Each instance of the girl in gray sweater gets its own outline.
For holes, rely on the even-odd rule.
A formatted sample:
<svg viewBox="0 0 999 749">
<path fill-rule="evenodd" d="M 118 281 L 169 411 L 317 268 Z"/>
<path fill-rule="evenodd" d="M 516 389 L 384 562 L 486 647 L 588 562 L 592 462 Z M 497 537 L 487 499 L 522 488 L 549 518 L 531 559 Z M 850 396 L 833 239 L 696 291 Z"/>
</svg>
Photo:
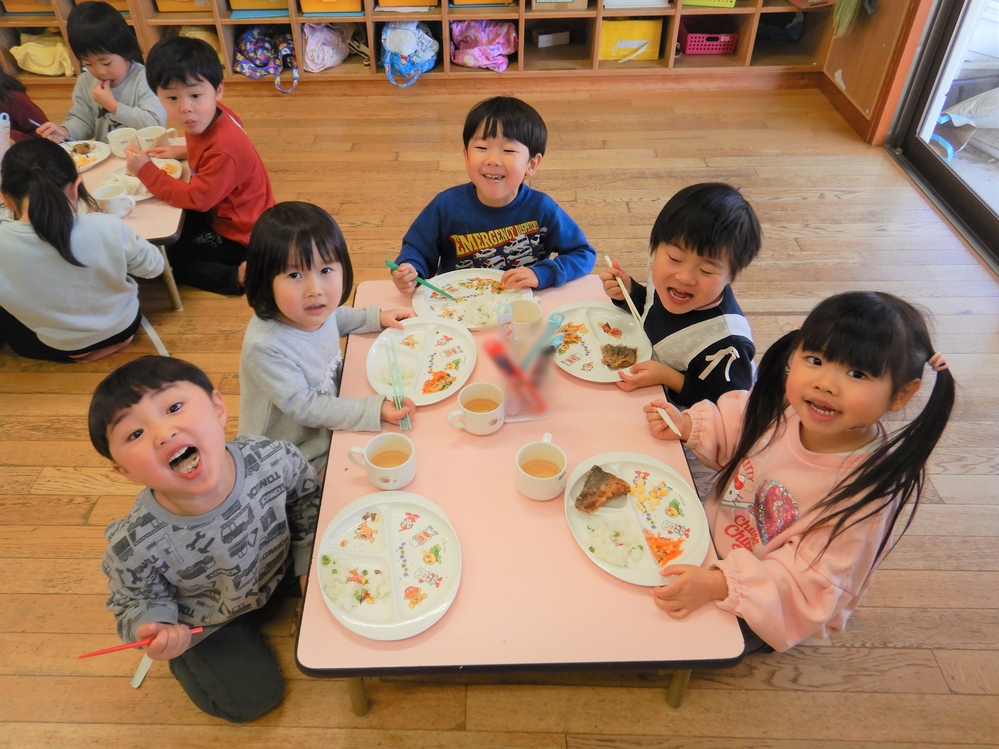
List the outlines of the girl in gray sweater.
<svg viewBox="0 0 999 749">
<path fill-rule="evenodd" d="M 128 274 L 149 278 L 162 273 L 164 262 L 160 250 L 128 229 L 118 217 L 96 213 L 96 205 L 84 189 L 69 152 L 49 140 L 36 139 L 15 143 L 4 156 L 0 172 L 0 191 L 4 202 L 17 220 L 0 222 L 0 347 L 6 339 L 16 353 L 29 358 L 63 362 L 91 361 L 119 350 L 130 342 L 140 322 L 137 284 Z M 77 203 L 82 199 L 92 212 L 77 215 Z"/>
</svg>

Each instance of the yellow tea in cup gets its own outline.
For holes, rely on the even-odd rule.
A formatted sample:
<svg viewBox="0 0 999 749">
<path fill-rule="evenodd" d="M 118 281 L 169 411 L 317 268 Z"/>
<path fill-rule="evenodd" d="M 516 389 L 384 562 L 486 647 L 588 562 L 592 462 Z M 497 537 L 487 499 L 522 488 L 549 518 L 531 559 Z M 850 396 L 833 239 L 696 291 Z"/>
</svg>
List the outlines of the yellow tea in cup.
<svg viewBox="0 0 999 749">
<path fill-rule="evenodd" d="M 397 450 L 386 450 L 376 455 L 371 458 L 371 463 L 376 466 L 382 468 L 392 468 L 397 467 L 405 463 L 411 457 L 407 453 Z"/>
<path fill-rule="evenodd" d="M 499 407 L 499 403 L 487 398 L 474 398 L 463 404 L 465 409 L 471 412 L 478 413 L 488 413 L 494 411 Z"/>
<path fill-rule="evenodd" d="M 522 469 L 528 474 L 537 478 L 550 478 L 559 474 L 561 470 L 558 465 L 549 460 L 539 459 L 532 459 L 526 461 L 521 464 Z"/>
</svg>

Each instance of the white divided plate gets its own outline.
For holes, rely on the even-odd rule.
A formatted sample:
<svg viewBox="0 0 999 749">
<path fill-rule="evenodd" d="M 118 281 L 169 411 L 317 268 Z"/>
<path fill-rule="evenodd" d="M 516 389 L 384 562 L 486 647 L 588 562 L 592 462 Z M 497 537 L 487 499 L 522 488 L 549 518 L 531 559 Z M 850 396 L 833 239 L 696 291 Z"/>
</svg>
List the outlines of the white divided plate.
<svg viewBox="0 0 999 749">
<path fill-rule="evenodd" d="M 437 319 L 416 317 L 402 320 L 403 330 L 387 327 L 376 339 L 369 350 L 366 362 L 367 379 L 375 391 L 391 398 L 393 394 L 389 372 L 387 353 L 389 347 L 394 348 L 406 396 L 412 399 L 415 405 L 422 406 L 438 402 L 459 391 L 472 372 L 476 359 L 476 344 L 471 334 L 460 325 Z"/>
<path fill-rule="evenodd" d="M 386 641 L 403 639 L 417 635 L 436 623 L 449 608 L 457 593 L 461 574 L 461 549 L 453 527 L 443 511 L 431 501 L 419 495 L 402 491 L 385 491 L 366 495 L 350 503 L 336 514 L 325 532 L 316 564 L 323 597 L 333 616 L 349 630 L 370 639 Z"/>
<path fill-rule="evenodd" d="M 695 490 L 673 469 L 663 462 L 642 454 L 622 451 L 599 454 L 579 463 L 567 480 L 564 504 L 569 528 L 583 551 L 596 565 L 619 579 L 638 585 L 654 587 L 666 584 L 667 579 L 660 575 L 660 568 L 671 564 L 701 565 L 710 547 L 710 535 L 705 513 Z M 575 500 L 582 490 L 586 474 L 594 464 L 632 485 L 630 494 L 614 498 L 589 515 L 575 508 Z M 628 563 L 621 565 L 598 555 L 593 533 L 602 530 L 630 535 L 633 545 L 616 547 Z M 653 554 L 650 538 L 665 557 L 660 565 Z M 638 544 L 642 548 L 627 554 Z"/>
<path fill-rule="evenodd" d="M 637 348 L 637 362 L 647 361 L 652 358 L 652 348 L 647 336 L 629 312 L 603 302 L 576 302 L 563 305 L 551 311 L 564 313 L 566 319 L 557 332 L 566 334 L 563 343 L 556 352 L 555 360 L 559 367 L 572 375 L 591 382 L 608 383 L 620 381 L 619 370 L 613 369 L 602 363 L 601 347 L 606 344 L 623 345 Z"/>
<path fill-rule="evenodd" d="M 440 318 L 459 323 L 473 330 L 496 324 L 496 307 L 502 303 L 524 298 L 533 298 L 533 292 L 530 288 L 496 291 L 504 272 L 491 269 L 476 268 L 449 272 L 430 278 L 429 282 L 448 293 L 460 301 L 454 302 L 419 284 L 413 298 L 413 309 L 419 316 Z"/>
<path fill-rule="evenodd" d="M 111 150 L 109 145 L 105 143 L 97 141 L 83 140 L 85 141 L 68 141 L 61 144 L 64 149 L 72 156 L 79 174 L 88 170 L 107 159 L 111 154 Z M 85 143 L 91 145 L 91 151 L 86 154 L 77 154 L 74 150 L 74 146 L 79 143 Z"/>
<path fill-rule="evenodd" d="M 101 182 L 101 186 L 116 184 L 121 184 L 127 187 L 126 180 L 126 166 L 121 166 L 108 173 Z M 180 178 L 183 173 L 183 167 L 180 161 L 172 159 L 151 159 L 156 166 L 162 169 L 164 165 L 170 165 L 175 173 L 166 172 L 175 178 Z M 136 201 L 141 201 L 153 197 L 136 177 L 129 177 L 129 179 L 134 179 L 139 183 L 134 193 L 130 193 Z"/>
</svg>

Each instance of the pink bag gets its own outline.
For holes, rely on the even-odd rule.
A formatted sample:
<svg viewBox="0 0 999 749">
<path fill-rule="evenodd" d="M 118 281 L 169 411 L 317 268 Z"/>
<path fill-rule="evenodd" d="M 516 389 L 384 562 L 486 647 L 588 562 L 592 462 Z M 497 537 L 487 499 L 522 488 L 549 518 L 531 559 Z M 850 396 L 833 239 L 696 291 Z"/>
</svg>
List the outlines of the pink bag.
<svg viewBox="0 0 999 749">
<path fill-rule="evenodd" d="M 515 25 L 508 21 L 476 20 L 450 21 L 450 46 L 452 62 L 461 66 L 473 68 L 487 68 L 500 73 L 508 67 L 507 55 L 517 52 L 517 35 Z"/>
</svg>

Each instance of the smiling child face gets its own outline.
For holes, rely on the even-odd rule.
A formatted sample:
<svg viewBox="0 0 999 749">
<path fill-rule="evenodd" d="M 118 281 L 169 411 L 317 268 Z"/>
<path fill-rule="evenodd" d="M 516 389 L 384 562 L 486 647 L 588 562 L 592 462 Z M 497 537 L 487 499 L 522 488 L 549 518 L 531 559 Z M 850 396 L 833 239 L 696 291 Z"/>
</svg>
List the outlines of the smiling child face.
<svg viewBox="0 0 999 749">
<path fill-rule="evenodd" d="M 652 278 L 654 287 L 664 307 L 673 314 L 683 314 L 712 304 L 720 300 L 725 288 L 732 280 L 731 268 L 727 257 L 713 259 L 701 256 L 693 251 L 669 244 L 661 244 L 654 250 L 652 261 Z"/>
<path fill-rule="evenodd" d="M 528 147 L 518 141 L 504 138 L 501 125 L 497 125 L 496 137 L 484 138 L 485 123 L 481 123 L 464 150 L 466 170 L 480 202 L 491 207 L 503 207 L 511 203 L 517 196 L 524 179 L 533 175 L 539 167 L 542 158 L 541 154 L 530 155 Z"/>
</svg>

